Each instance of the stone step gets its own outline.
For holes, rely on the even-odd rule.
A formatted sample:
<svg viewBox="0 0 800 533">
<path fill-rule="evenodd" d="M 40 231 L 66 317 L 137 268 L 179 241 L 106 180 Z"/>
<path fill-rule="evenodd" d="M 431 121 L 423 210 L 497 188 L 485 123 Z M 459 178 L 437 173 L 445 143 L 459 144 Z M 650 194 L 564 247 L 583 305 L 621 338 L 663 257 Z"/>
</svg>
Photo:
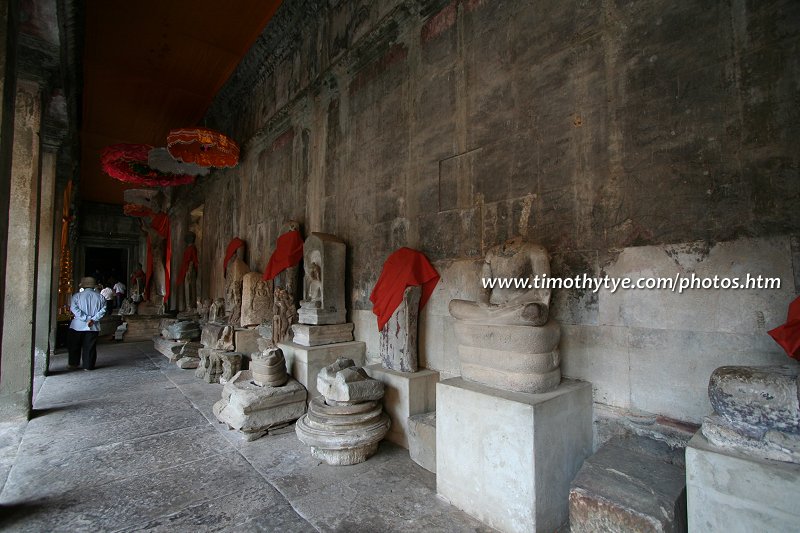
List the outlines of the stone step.
<svg viewBox="0 0 800 533">
<path fill-rule="evenodd" d="M 619 437 L 611 440 L 585 461 L 572 483 L 569 498 L 571 532 L 682 532 L 687 530 L 686 519 L 685 467 L 667 462 L 659 444 L 643 437 Z"/>
<path fill-rule="evenodd" d="M 432 473 L 436 473 L 436 411 L 424 413 L 412 416 L 408 418 L 408 446 L 411 459 L 424 468 Z"/>
</svg>

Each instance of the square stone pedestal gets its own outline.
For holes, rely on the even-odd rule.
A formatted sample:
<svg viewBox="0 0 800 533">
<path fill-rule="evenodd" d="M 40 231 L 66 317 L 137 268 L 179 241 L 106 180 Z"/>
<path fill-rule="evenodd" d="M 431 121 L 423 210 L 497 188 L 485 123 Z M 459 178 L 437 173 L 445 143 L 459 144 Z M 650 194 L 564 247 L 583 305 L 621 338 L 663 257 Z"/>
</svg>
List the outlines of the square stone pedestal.
<svg viewBox="0 0 800 533">
<path fill-rule="evenodd" d="M 278 347 L 283 351 L 286 360 L 287 368 L 291 376 L 302 384 L 308 391 L 308 401 L 310 402 L 312 398 L 320 395 L 317 389 L 317 376 L 320 370 L 336 361 L 338 357 L 351 358 L 357 366 L 363 366 L 366 352 L 366 343 L 359 341 L 348 342 L 309 347 L 297 344 L 293 342 L 278 343 Z"/>
<path fill-rule="evenodd" d="M 711 443 L 698 431 L 686 447 L 687 515 L 689 532 L 721 532 L 730 533 L 762 531 L 797 531 L 800 523 L 800 507 L 797 503 L 797 496 L 800 485 L 800 465 L 779 461 L 760 459 L 730 450 L 720 448 Z"/>
<path fill-rule="evenodd" d="M 364 367 L 366 371 L 371 378 L 381 381 L 385 384 L 385 392 L 383 400 L 384 409 L 390 416 L 392 422 L 389 433 L 384 438 L 407 449 L 409 448 L 409 417 L 415 415 L 436 410 L 436 384 L 439 380 L 439 372 L 425 369 L 412 373 L 407 373 L 390 370 L 385 368 L 380 364 L 375 364 Z"/>
<path fill-rule="evenodd" d="M 564 380 L 554 392 L 539 394 L 513 393 L 454 378 L 437 383 L 436 459 L 437 492 L 452 504 L 494 528 L 504 532 L 551 532 L 567 522 L 569 513 L 568 500 L 571 481 L 592 450 L 592 390 L 589 382 Z"/>
</svg>

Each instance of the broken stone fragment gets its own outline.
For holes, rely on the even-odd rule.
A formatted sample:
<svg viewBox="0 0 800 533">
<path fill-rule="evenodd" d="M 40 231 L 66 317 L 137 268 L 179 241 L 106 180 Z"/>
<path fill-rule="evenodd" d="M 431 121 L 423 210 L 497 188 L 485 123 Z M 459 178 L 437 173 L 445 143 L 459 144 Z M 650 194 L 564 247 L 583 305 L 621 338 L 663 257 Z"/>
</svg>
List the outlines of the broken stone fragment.
<svg viewBox="0 0 800 533">
<path fill-rule="evenodd" d="M 317 389 L 328 401 L 339 402 L 358 402 L 378 400 L 384 396 L 384 384 L 369 377 L 363 369 L 355 366 L 355 364 L 351 359 L 339 358 L 336 362 L 324 368 L 319 372 L 317 380 Z"/>
</svg>

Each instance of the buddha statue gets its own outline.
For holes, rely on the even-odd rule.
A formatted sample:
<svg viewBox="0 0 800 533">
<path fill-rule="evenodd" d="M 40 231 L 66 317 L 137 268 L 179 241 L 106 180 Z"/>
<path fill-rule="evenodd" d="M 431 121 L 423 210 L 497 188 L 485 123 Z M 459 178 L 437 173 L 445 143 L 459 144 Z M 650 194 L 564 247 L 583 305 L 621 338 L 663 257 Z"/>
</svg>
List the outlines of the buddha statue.
<svg viewBox="0 0 800 533">
<path fill-rule="evenodd" d="M 463 379 L 514 392 L 541 393 L 555 389 L 560 382 L 560 356 L 557 348 L 560 338 L 559 324 L 549 318 L 550 289 L 533 288 L 533 277 L 550 274 L 549 255 L 544 247 L 515 238 L 489 250 L 481 269 L 481 278 L 510 279 L 510 287 L 483 288 L 482 280 L 475 280 L 482 287 L 475 301 L 455 299 L 450 302 L 449 309 L 455 321 L 454 327 Z M 524 286 L 518 288 L 516 282 Z M 527 279 L 528 284 L 520 282 Z"/>
<path fill-rule="evenodd" d="M 484 324 L 540 326 L 547 322 L 551 292 L 550 289 L 533 288 L 532 278 L 536 275 L 550 275 L 549 257 L 545 248 L 539 245 L 528 243 L 519 238 L 514 238 L 490 250 L 487 254 L 481 270 L 481 277 L 485 279 L 510 279 L 512 287 L 483 288 L 483 284 L 475 302 L 455 299 L 450 302 L 449 309 L 452 316 L 459 320 Z M 516 288 L 513 283 L 514 279 L 520 280 L 526 278 L 531 280 L 530 287 Z"/>
</svg>

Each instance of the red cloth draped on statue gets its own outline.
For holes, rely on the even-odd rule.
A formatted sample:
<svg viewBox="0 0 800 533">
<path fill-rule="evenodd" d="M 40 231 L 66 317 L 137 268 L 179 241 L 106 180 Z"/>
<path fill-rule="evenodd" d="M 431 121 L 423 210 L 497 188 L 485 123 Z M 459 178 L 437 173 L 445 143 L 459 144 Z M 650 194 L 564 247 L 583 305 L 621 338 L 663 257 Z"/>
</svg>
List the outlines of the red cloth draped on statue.
<svg viewBox="0 0 800 533">
<path fill-rule="evenodd" d="M 146 206 L 134 204 L 126 204 L 124 207 L 124 214 L 136 217 L 151 217 L 151 222 L 150 226 L 166 241 L 165 280 L 165 289 L 164 302 L 168 303 L 170 292 L 170 288 L 171 256 L 172 250 L 170 230 L 170 223 L 168 215 L 164 213 L 156 213 Z M 150 283 L 153 271 L 153 263 L 151 239 L 148 233 L 146 244 L 147 252 L 147 261 L 145 279 L 145 297 L 149 299 L 150 287 Z M 132 283 L 136 279 L 132 276 Z"/>
<path fill-rule="evenodd" d="M 170 228 L 170 223 L 168 215 L 164 213 L 154 213 L 152 216 L 151 226 L 161 237 L 165 239 L 166 245 L 165 274 L 165 287 L 164 304 L 168 303 L 171 282 L 170 278 L 171 268 L 171 260 L 172 250 Z M 151 276 L 152 276 L 153 265 L 152 250 L 149 235 L 148 237 L 147 247 L 148 249 L 148 266 L 146 286 L 145 291 L 149 298 Z"/>
<path fill-rule="evenodd" d="M 263 276 L 263 280 L 267 281 L 275 278 L 279 273 L 288 268 L 298 265 L 303 257 L 303 240 L 299 230 L 292 230 L 279 236 L 276 242 L 276 248 L 270 257 Z"/>
<path fill-rule="evenodd" d="M 800 360 L 800 296 L 789 305 L 789 310 L 786 323 L 767 332 L 777 343 L 781 345 L 790 357 Z"/>
<path fill-rule="evenodd" d="M 199 263 L 197 248 L 194 244 L 189 244 L 184 251 L 182 262 L 177 281 L 178 284 L 183 284 L 190 264 L 194 265 L 195 270 L 197 270 Z"/>
<path fill-rule="evenodd" d="M 404 247 L 397 250 L 388 257 L 377 282 L 370 296 L 373 306 L 373 312 L 378 316 L 378 329 L 382 330 L 402 300 L 405 289 L 409 286 L 422 286 L 419 308 L 421 310 L 427 302 L 440 278 L 439 274 L 430 263 L 425 255 L 418 251 Z"/>
<path fill-rule="evenodd" d="M 244 246 L 245 242 L 237 237 L 232 239 L 229 243 L 227 247 L 223 265 L 224 276 L 228 275 L 227 274 L 227 267 L 230 260 L 234 255 L 236 253 L 237 249 Z"/>
</svg>

